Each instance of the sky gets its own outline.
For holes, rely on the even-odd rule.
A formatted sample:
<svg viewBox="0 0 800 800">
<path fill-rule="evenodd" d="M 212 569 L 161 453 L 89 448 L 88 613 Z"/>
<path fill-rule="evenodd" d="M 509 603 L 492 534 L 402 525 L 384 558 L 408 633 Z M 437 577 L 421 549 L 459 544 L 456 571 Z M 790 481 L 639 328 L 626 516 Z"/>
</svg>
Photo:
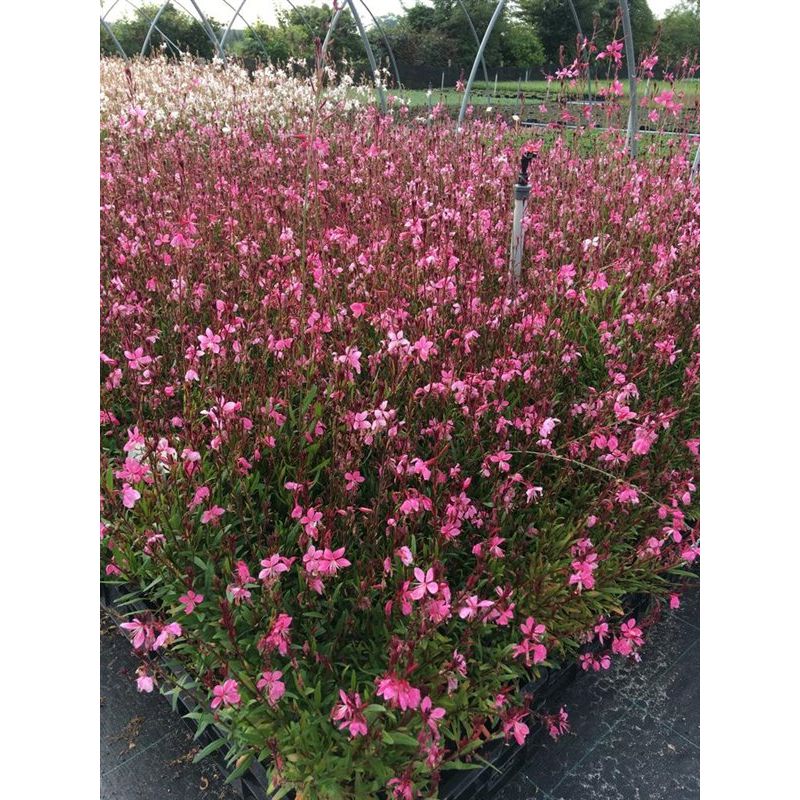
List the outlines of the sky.
<svg viewBox="0 0 800 800">
<path fill-rule="evenodd" d="M 250 25 L 259 18 L 267 22 L 275 22 L 275 9 L 290 8 L 289 4 L 282 0 L 246 0 L 241 13 Z M 213 17 L 224 25 L 228 24 L 235 11 L 223 0 L 196 0 L 205 15 Z M 113 0 L 106 0 L 101 5 L 101 15 L 107 9 L 111 9 L 106 20 L 111 21 L 133 13 L 134 8 L 143 4 L 138 0 L 118 0 L 112 10 Z M 368 7 L 377 16 L 402 10 L 401 0 L 367 0 Z M 677 3 L 677 0 L 648 0 L 651 9 L 656 17 L 661 17 L 666 10 Z M 310 4 L 321 6 L 331 6 L 331 0 L 292 0 L 296 6 Z M 195 13 L 190 0 L 173 0 L 177 8 L 184 6 L 186 10 Z M 234 23 L 233 28 L 241 28 L 245 25 L 238 18 Z M 415 0 L 403 0 L 403 4 L 408 7 L 415 5 Z M 238 7 L 241 0 L 227 0 L 231 5 Z M 569 12 L 565 1 L 565 14 Z M 159 0 L 146 0 L 150 2 L 159 2 Z"/>
</svg>

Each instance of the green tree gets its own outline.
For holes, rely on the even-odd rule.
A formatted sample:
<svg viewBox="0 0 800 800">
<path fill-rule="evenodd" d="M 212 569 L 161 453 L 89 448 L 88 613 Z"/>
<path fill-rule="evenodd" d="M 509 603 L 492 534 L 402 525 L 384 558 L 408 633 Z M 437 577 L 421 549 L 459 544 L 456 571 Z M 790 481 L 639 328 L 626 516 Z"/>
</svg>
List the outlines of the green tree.
<svg viewBox="0 0 800 800">
<path fill-rule="evenodd" d="M 700 25 L 699 0 L 692 2 L 683 2 L 667 11 L 661 23 L 660 43 L 658 49 L 661 65 L 666 66 L 679 64 L 684 56 L 692 56 L 696 54 L 699 59 L 700 43 Z"/>
<path fill-rule="evenodd" d="M 543 47 L 546 61 L 552 64 L 558 63 L 560 47 L 564 46 L 569 60 L 575 57 L 576 49 L 577 28 L 568 4 L 566 0 L 518 0 L 520 18 L 534 27 Z M 593 28 L 593 15 L 597 12 L 598 0 L 572 0 L 585 35 L 591 36 Z"/>
<path fill-rule="evenodd" d="M 178 51 L 210 59 L 217 53 L 202 24 L 199 20 L 177 9 L 170 2 L 158 18 L 157 29 L 153 31 L 146 54 L 151 54 L 161 49 L 166 44 L 166 54 L 175 58 Z M 135 10 L 132 16 L 118 20 L 110 25 L 121 46 L 129 56 L 139 55 L 152 22 L 158 13 L 160 5 L 154 4 L 146 4 Z M 117 54 L 116 48 L 107 32 L 101 27 L 100 47 L 103 54 Z M 222 33 L 222 24 L 209 17 L 208 22 L 218 39 Z"/>
<path fill-rule="evenodd" d="M 567 58 L 575 58 L 577 27 L 567 0 L 518 0 L 521 18 L 533 25 L 541 40 L 547 61 L 553 63 L 558 63 L 560 47 L 564 46 Z M 622 38 L 619 0 L 572 0 L 584 34 L 590 37 L 596 30 L 596 42 L 602 48 L 614 37 Z M 656 20 L 646 0 L 628 0 L 635 51 L 637 55 L 650 47 L 657 27 Z"/>
<path fill-rule="evenodd" d="M 260 62 L 269 61 L 274 64 L 283 64 L 292 58 L 312 62 L 315 57 L 317 40 L 323 41 L 332 18 L 331 8 L 306 5 L 278 13 L 278 25 L 269 25 L 260 20 L 252 24 L 251 29 L 246 29 L 233 51 L 247 62 Z M 352 16 L 346 9 L 341 15 L 328 49 L 329 58 L 338 65 L 346 62 L 352 65 L 362 65 L 365 61 L 363 47 Z"/>
<path fill-rule="evenodd" d="M 635 52 L 638 60 L 639 54 L 649 49 L 652 44 L 657 25 L 655 18 L 646 0 L 628 0 L 632 32 Z M 600 47 L 604 47 L 612 39 L 616 31 L 616 38 L 622 38 L 621 10 L 619 0 L 601 0 L 596 5 L 595 11 L 599 20 L 599 26 L 597 42 Z"/>
<path fill-rule="evenodd" d="M 538 34 L 531 25 L 519 20 L 510 20 L 504 32 L 503 45 L 504 63 L 509 66 L 530 67 L 539 67 L 545 64 L 546 60 L 544 48 Z"/>
</svg>

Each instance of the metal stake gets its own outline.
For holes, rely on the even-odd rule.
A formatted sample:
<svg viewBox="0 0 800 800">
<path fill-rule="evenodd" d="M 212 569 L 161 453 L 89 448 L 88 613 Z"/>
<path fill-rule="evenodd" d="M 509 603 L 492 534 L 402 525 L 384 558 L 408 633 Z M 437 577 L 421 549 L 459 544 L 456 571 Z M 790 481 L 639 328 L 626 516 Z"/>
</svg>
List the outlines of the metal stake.
<svg viewBox="0 0 800 800">
<path fill-rule="evenodd" d="M 483 56 L 490 37 L 496 24 L 500 17 L 505 6 L 506 0 L 499 0 L 485 32 L 471 70 L 462 101 L 457 122 L 457 129 L 460 129 L 464 119 L 473 83 L 477 72 L 478 66 Z"/>
<path fill-rule="evenodd" d="M 636 66 L 632 31 L 629 8 L 627 0 L 619 0 L 622 13 L 623 35 L 624 35 L 630 100 L 630 108 L 628 121 L 627 144 L 629 152 L 632 158 L 636 158 L 637 150 L 636 135 L 638 131 L 638 108 L 636 82 Z"/>
</svg>

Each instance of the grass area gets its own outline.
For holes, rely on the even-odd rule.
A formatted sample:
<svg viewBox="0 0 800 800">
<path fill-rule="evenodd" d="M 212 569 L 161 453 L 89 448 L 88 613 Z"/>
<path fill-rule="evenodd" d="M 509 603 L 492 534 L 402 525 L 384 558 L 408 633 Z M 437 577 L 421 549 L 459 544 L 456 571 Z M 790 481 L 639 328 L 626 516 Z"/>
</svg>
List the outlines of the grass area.
<svg viewBox="0 0 800 800">
<path fill-rule="evenodd" d="M 496 88 L 493 82 L 476 81 L 471 92 L 471 104 L 476 105 L 515 105 L 519 104 L 518 93 L 522 92 L 526 101 L 539 101 L 548 96 L 548 83 L 542 80 L 524 82 L 498 81 Z M 455 91 L 453 87 L 440 88 L 433 87 L 430 101 L 434 103 L 441 102 L 448 106 L 459 106 L 464 94 Z M 411 106 L 424 106 L 428 104 L 427 90 L 415 89 L 389 92 L 408 100 Z M 676 83 L 676 91 L 685 93 L 688 99 L 693 99 L 700 94 L 700 80 L 685 80 Z M 639 92 L 659 92 L 668 87 L 664 81 L 652 81 L 639 84 Z M 583 84 L 564 87 L 567 95 L 578 99 L 587 97 L 587 86 Z M 560 91 L 560 85 L 554 82 L 549 86 L 549 98 L 554 99 Z M 592 82 L 592 91 L 596 94 L 600 87 L 607 87 L 611 81 Z M 625 95 L 629 94 L 627 81 L 623 81 Z"/>
</svg>

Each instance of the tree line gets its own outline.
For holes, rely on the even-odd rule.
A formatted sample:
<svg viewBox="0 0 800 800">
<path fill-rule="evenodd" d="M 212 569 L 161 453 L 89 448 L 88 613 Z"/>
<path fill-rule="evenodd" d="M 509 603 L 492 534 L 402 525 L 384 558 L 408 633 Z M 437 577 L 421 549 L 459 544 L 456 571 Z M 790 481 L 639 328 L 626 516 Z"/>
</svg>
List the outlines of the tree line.
<svg viewBox="0 0 800 800">
<path fill-rule="evenodd" d="M 366 11 L 362 15 L 373 48 L 383 64 L 389 64 L 389 48 L 398 63 L 411 66 L 462 67 L 471 65 L 477 46 L 464 6 L 480 38 L 495 10 L 495 0 L 431 0 L 404 8 L 402 13 L 379 16 L 375 25 Z M 532 69 L 572 61 L 576 54 L 577 28 L 567 0 L 517 0 L 508 5 L 497 24 L 486 49 L 485 62 L 492 67 L 517 67 Z M 295 8 L 278 12 L 276 24 L 254 20 L 247 26 L 238 18 L 226 39 L 226 51 L 250 63 L 283 64 L 292 59 L 307 61 L 314 58 L 316 40 L 324 39 L 332 14 L 331 7 L 295 4 Z M 658 21 L 645 0 L 628 0 L 637 56 L 656 45 L 662 63 L 677 63 L 686 55 L 699 55 L 699 0 L 681 0 Z M 216 53 L 202 22 L 169 3 L 160 15 L 144 54 L 162 52 L 172 58 L 187 53 L 210 60 Z M 612 38 L 622 38 L 618 0 L 572 0 L 583 32 L 602 49 Z M 109 24 L 118 42 L 128 55 L 139 55 L 160 5 L 145 4 L 124 18 Z M 339 19 L 330 52 L 335 61 L 361 70 L 366 66 L 364 50 L 351 14 L 345 9 Z M 104 55 L 118 54 L 117 45 L 101 25 L 100 48 Z M 210 17 L 206 20 L 219 40 L 226 26 Z"/>
</svg>

